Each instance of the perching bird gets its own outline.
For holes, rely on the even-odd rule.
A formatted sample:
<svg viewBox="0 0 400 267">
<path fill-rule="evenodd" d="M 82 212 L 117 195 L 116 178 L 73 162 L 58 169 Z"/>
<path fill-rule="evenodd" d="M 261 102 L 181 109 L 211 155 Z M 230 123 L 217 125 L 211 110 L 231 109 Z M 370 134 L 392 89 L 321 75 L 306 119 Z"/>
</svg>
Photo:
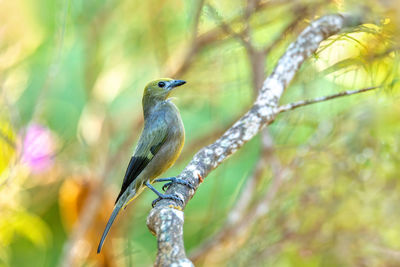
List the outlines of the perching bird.
<svg viewBox="0 0 400 267">
<path fill-rule="evenodd" d="M 172 89 L 187 83 L 182 80 L 175 80 L 167 78 L 163 78 L 149 83 L 145 88 L 142 100 L 144 119 L 144 128 L 132 157 L 127 168 L 120 192 L 116 200 L 114 209 L 106 226 L 99 244 L 97 252 L 100 253 L 102 246 L 111 226 L 120 210 L 139 195 L 146 186 L 158 195 L 157 199 L 153 201 L 152 206 L 161 199 L 167 198 L 182 201 L 178 196 L 162 194 L 151 185 L 154 182 L 159 182 L 170 181 L 163 188 L 174 183 L 178 183 L 183 184 L 192 188 L 193 186 L 188 182 L 175 177 L 155 179 L 173 165 L 182 150 L 185 136 L 183 124 L 178 110 L 168 97 Z"/>
</svg>

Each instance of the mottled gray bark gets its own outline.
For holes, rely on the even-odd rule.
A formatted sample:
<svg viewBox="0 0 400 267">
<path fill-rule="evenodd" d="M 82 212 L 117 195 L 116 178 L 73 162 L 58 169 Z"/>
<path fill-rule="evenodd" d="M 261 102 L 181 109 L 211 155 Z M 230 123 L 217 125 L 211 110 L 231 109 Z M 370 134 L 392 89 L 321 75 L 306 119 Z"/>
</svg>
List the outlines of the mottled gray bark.
<svg viewBox="0 0 400 267">
<path fill-rule="evenodd" d="M 178 177 L 178 178 L 187 180 L 197 188 L 201 182 L 212 170 L 216 168 L 227 158 L 252 138 L 264 127 L 273 122 L 279 111 L 278 103 L 284 91 L 292 80 L 303 62 L 316 51 L 321 41 L 338 32 L 345 27 L 356 26 L 361 22 L 359 18 L 348 15 L 335 14 L 325 16 L 311 23 L 288 48 L 277 64 L 271 75 L 265 80 L 256 100 L 247 113 L 243 116 L 215 142 L 197 152 L 193 158 Z M 152 233 L 156 235 L 158 242 L 158 251 L 155 266 L 193 266 L 186 256 L 183 240 L 183 232 L 184 214 L 182 210 L 193 196 L 196 191 L 175 183 L 165 193 L 178 195 L 182 199 L 183 205 L 172 200 L 161 200 L 151 211 L 147 220 L 147 224 Z"/>
</svg>

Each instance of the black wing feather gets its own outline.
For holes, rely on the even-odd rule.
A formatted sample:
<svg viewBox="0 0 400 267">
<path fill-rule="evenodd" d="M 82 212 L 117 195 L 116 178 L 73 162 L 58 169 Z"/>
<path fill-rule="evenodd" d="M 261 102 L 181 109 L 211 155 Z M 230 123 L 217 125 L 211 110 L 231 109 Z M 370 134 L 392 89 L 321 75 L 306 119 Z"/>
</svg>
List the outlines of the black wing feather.
<svg viewBox="0 0 400 267">
<path fill-rule="evenodd" d="M 150 161 L 152 159 L 150 159 L 146 157 L 138 157 L 132 156 L 128 165 L 122 185 L 121 190 L 115 202 L 116 203 L 128 187 L 143 170 L 147 165 Z"/>
</svg>

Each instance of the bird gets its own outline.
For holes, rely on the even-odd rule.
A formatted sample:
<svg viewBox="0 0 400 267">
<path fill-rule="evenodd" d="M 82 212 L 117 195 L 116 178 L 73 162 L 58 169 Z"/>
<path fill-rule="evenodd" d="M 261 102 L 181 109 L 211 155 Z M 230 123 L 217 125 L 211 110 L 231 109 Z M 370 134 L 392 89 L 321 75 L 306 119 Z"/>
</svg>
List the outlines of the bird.
<svg viewBox="0 0 400 267">
<path fill-rule="evenodd" d="M 161 78 L 153 81 L 147 84 L 144 89 L 142 101 L 144 121 L 144 126 L 140 137 L 125 173 L 120 192 L 116 199 L 113 211 L 107 223 L 98 246 L 97 253 L 100 253 L 106 237 L 116 217 L 122 208 L 124 208 L 142 192 L 147 187 L 153 191 L 159 197 L 152 202 L 153 207 L 160 199 L 173 199 L 182 202 L 181 198 L 172 194 L 162 194 L 151 185 L 155 182 L 168 182 L 163 187 L 163 191 L 175 182 L 193 188 L 195 188 L 187 181 L 173 177 L 155 179 L 172 166 L 179 156 L 184 144 L 185 136 L 184 126 L 178 109 L 174 104 L 169 97 L 172 90 L 186 83 L 184 80 L 176 80 L 169 78 Z"/>
</svg>

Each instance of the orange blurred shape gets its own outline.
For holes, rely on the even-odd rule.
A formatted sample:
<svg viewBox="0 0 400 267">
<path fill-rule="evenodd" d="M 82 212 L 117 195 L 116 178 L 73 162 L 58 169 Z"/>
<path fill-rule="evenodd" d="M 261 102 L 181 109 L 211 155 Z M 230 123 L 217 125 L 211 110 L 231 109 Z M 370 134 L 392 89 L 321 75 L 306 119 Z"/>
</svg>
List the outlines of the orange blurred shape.
<svg viewBox="0 0 400 267">
<path fill-rule="evenodd" d="M 102 232 L 107 222 L 108 218 L 112 211 L 114 201 L 109 193 L 105 192 L 102 198 L 102 204 L 98 206 L 95 216 L 85 235 L 76 245 L 78 250 L 76 255 L 78 259 L 74 262 L 86 262 L 95 263 L 95 266 L 105 266 L 109 267 L 116 266 L 111 247 L 111 242 L 106 242 L 101 253 L 97 255 L 96 250 Z M 98 179 L 92 179 L 81 176 L 74 176 L 66 179 L 61 186 L 59 194 L 59 199 L 60 211 L 63 223 L 68 233 L 70 233 L 75 225 L 78 221 L 87 199 L 90 195 L 99 185 Z M 116 231 L 111 231 L 109 235 L 112 236 Z"/>
</svg>

